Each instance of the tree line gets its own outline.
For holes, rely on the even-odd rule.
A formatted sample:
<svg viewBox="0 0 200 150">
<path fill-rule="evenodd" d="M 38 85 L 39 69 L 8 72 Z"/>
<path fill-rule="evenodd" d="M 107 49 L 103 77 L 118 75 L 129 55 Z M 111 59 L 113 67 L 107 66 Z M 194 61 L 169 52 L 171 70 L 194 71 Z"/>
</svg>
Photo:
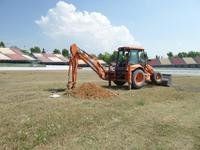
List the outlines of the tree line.
<svg viewBox="0 0 200 150">
<path fill-rule="evenodd" d="M 66 57 L 70 56 L 69 55 L 69 51 L 68 50 L 64 48 L 65 49 L 59 50 L 60 49 L 55 49 L 53 50 L 53 54 L 61 54 Z M 34 53 L 46 53 L 45 49 L 43 48 L 41 51 L 40 47 L 36 46 L 31 48 L 30 49 L 31 54 Z"/>
<path fill-rule="evenodd" d="M 179 58 L 186 57 L 193 57 L 200 56 L 200 52 L 198 51 L 191 51 L 187 52 L 179 52 L 179 53 L 175 55 L 171 52 L 168 52 L 167 54 L 168 58 L 177 57 L 181 57 Z M 108 53 L 108 52 L 101 53 L 97 56 L 98 58 L 103 60 L 107 63 L 110 63 L 116 60 L 117 58 L 117 51 L 113 51 L 112 53 Z M 31 55 L 33 53 L 46 53 L 46 52 L 44 48 L 43 49 L 39 48 L 41 47 L 35 46 L 31 48 L 30 47 L 30 52 L 27 50 L 21 50 L 25 53 L 29 55 Z M 69 55 L 69 51 L 68 50 L 64 48 L 65 49 L 59 50 L 61 49 L 55 49 L 53 50 L 53 54 L 61 54 L 66 57 L 70 56 Z M 5 45 L 3 41 L 0 42 L 0 47 L 5 47 Z"/>
<path fill-rule="evenodd" d="M 175 55 L 171 52 L 167 53 L 168 58 L 177 57 L 183 58 L 184 57 L 194 57 L 192 58 L 199 56 L 200 58 L 200 51 L 190 51 L 188 52 L 180 52 L 176 55 Z M 112 53 L 104 52 L 106 53 L 100 53 L 98 56 L 98 58 L 103 60 L 107 63 L 110 63 L 116 60 L 117 56 L 117 52 L 115 51 Z M 158 57 L 157 55 L 156 57 Z"/>
<path fill-rule="evenodd" d="M 184 57 L 195 57 L 200 56 L 200 52 L 198 51 L 191 51 L 187 52 L 180 52 L 176 55 L 175 55 L 171 52 L 167 53 L 168 58 L 177 57 L 183 58 Z"/>
</svg>

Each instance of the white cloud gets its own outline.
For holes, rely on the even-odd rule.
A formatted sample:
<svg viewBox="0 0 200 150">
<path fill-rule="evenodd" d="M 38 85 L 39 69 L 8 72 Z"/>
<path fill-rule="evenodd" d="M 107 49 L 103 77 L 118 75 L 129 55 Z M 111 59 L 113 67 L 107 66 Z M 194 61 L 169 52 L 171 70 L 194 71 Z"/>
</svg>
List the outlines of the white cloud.
<svg viewBox="0 0 200 150">
<path fill-rule="evenodd" d="M 56 7 L 49 10 L 46 16 L 42 16 L 39 20 L 35 21 L 43 31 L 47 35 L 54 39 L 54 40 L 58 40 L 62 43 L 78 43 L 79 47 L 87 49 L 89 52 L 98 53 L 106 51 L 104 50 L 110 51 L 120 46 L 128 45 L 137 44 L 134 38 L 128 29 L 124 25 L 118 26 L 113 26 L 106 16 L 98 12 L 90 12 L 84 11 L 82 12 L 77 10 L 73 4 L 69 4 L 63 1 L 59 1 L 56 5 Z"/>
</svg>

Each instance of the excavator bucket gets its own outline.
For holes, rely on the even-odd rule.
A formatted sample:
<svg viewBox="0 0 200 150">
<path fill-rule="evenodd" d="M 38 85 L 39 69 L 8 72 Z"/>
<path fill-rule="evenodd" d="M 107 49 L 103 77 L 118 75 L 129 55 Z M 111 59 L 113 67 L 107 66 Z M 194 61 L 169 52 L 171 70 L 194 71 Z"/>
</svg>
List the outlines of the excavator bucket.
<svg viewBox="0 0 200 150">
<path fill-rule="evenodd" d="M 67 89 L 70 90 L 74 89 L 75 88 L 75 84 L 71 81 L 70 80 L 67 84 Z"/>
<path fill-rule="evenodd" d="M 170 74 L 162 74 L 162 81 L 160 85 L 165 86 L 166 86 L 170 87 L 172 82 L 171 83 L 172 79 L 172 75 Z"/>
</svg>

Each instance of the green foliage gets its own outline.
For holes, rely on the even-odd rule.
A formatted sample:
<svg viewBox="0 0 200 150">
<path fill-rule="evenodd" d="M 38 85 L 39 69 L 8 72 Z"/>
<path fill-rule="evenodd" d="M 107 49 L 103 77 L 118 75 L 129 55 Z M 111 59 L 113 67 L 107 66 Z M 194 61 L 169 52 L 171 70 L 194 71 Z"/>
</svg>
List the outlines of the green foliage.
<svg viewBox="0 0 200 150">
<path fill-rule="evenodd" d="M 186 52 L 182 52 L 178 53 L 178 57 L 182 57 L 180 58 L 185 57 L 193 57 L 200 56 L 200 52 L 195 51 L 191 51 L 187 53 Z"/>
<path fill-rule="evenodd" d="M 109 64 L 110 63 L 116 60 L 117 58 L 117 51 L 115 51 L 111 54 L 107 52 L 103 53 L 104 54 L 100 53 L 98 56 L 98 58 L 103 60 L 107 63 Z"/>
<path fill-rule="evenodd" d="M 110 61 L 111 62 L 113 62 L 117 60 L 117 58 L 118 52 L 116 51 L 115 50 L 111 56 Z"/>
<path fill-rule="evenodd" d="M 5 48 L 5 45 L 3 41 L 0 42 L 0 47 Z"/>
<path fill-rule="evenodd" d="M 58 49 L 54 49 L 53 52 L 53 54 L 61 54 L 60 50 Z"/>
<path fill-rule="evenodd" d="M 30 48 L 31 53 L 41 53 L 41 49 L 37 46 L 36 46 L 32 48 Z"/>
<path fill-rule="evenodd" d="M 110 54 L 107 52 L 106 52 L 102 54 L 99 54 L 98 58 L 103 60 L 107 63 L 110 63 L 111 54 Z"/>
<path fill-rule="evenodd" d="M 200 56 L 200 52 L 195 51 L 191 51 L 189 52 L 188 53 L 188 57 L 193 57 Z"/>
<path fill-rule="evenodd" d="M 167 53 L 168 58 L 169 58 L 173 57 L 173 53 L 172 52 L 168 52 L 170 53 Z"/>
<path fill-rule="evenodd" d="M 69 55 L 69 51 L 66 49 L 62 49 L 62 55 L 66 57 L 70 56 Z"/>
<path fill-rule="evenodd" d="M 178 57 L 182 57 L 180 58 L 184 57 L 187 57 L 187 53 L 185 52 L 180 52 L 179 54 L 178 52 Z"/>
</svg>

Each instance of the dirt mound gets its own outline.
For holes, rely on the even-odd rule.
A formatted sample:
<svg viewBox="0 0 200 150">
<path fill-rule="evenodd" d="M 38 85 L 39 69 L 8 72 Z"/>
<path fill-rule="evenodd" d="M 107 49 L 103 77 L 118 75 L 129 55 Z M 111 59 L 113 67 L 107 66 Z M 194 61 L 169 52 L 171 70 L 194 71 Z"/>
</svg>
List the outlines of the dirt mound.
<svg viewBox="0 0 200 150">
<path fill-rule="evenodd" d="M 83 83 L 83 84 L 69 92 L 68 90 L 67 93 L 67 94 L 72 96 L 81 98 L 86 99 L 100 99 L 112 97 L 117 95 L 117 94 L 99 86 L 93 83 Z"/>
</svg>

